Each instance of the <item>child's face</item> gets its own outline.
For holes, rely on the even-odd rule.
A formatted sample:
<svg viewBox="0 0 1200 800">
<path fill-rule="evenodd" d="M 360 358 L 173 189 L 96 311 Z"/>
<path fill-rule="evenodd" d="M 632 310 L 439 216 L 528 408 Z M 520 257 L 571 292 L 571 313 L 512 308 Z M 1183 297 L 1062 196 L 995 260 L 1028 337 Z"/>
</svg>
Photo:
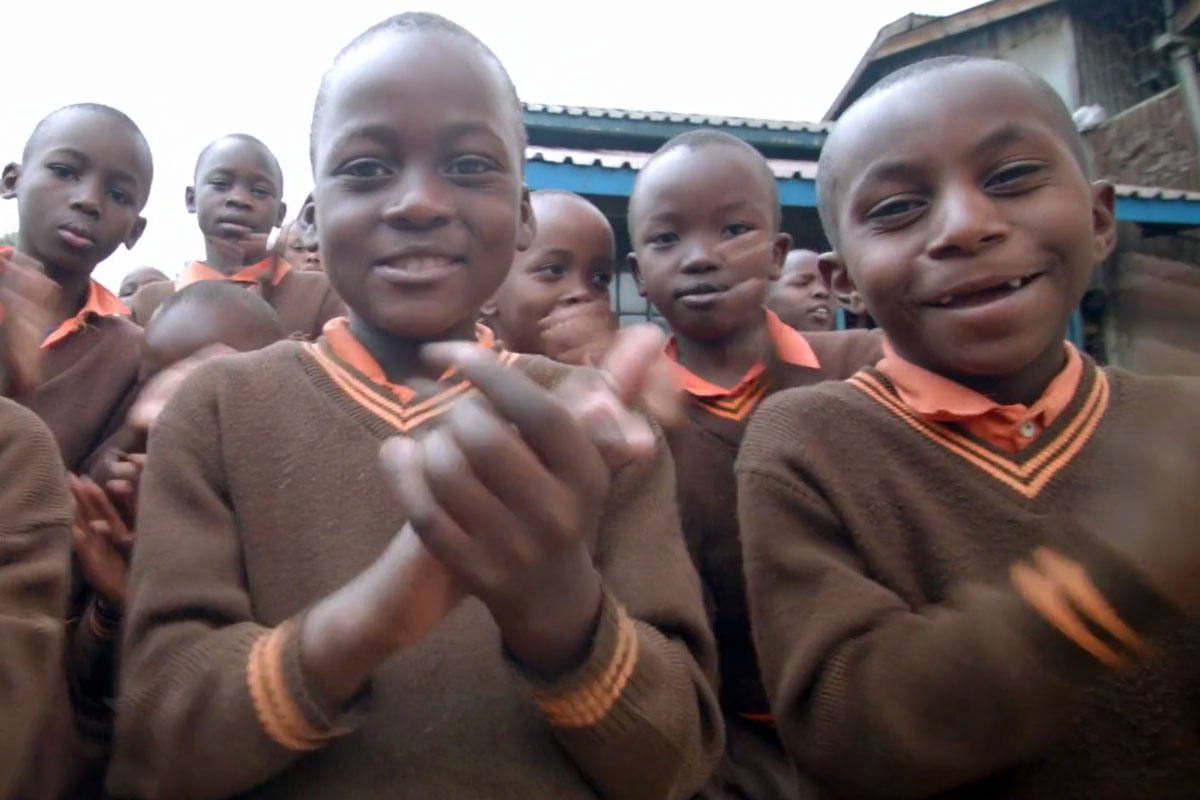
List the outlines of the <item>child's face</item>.
<svg viewBox="0 0 1200 800">
<path fill-rule="evenodd" d="M 268 234 L 275 227 L 281 224 L 285 208 L 282 203 L 282 182 L 274 159 L 264 148 L 255 142 L 237 137 L 230 137 L 218 141 L 211 146 L 198 166 L 195 187 L 188 187 L 185 199 L 189 212 L 196 214 L 200 229 L 206 238 L 238 243 L 254 234 Z"/>
<path fill-rule="evenodd" d="M 723 339 L 762 319 L 762 308 L 769 283 L 778 277 L 791 237 L 775 232 L 772 195 L 751 155 L 729 146 L 711 145 L 695 149 L 683 147 L 660 156 L 643 171 L 630 205 L 630 223 L 635 254 L 632 262 L 641 292 L 661 312 L 677 335 L 704 340 Z"/>
<path fill-rule="evenodd" d="M 1047 102 L 1020 76 L 991 65 L 964 65 L 917 76 L 867 100 L 838 125 L 844 126 L 835 159 L 839 190 L 836 205 L 840 236 L 839 250 L 828 259 L 836 290 L 858 289 L 869 310 L 902 355 L 941 374 L 996 375 L 1016 373 L 1061 344 L 1067 320 L 1086 287 L 1092 268 L 1112 250 L 1115 227 L 1111 189 L 1090 186 Z"/>
<path fill-rule="evenodd" d="M 598 209 L 578 198 L 565 195 L 533 195 L 533 205 L 537 226 L 536 236 L 528 249 L 517 254 L 508 276 L 494 297 L 495 317 L 507 346 L 517 352 L 542 353 L 540 323 L 557 308 L 595 303 L 610 308 L 609 288 L 615 269 L 615 240 L 611 226 Z"/>
<path fill-rule="evenodd" d="M 4 197 L 17 199 L 20 225 L 18 248 L 52 270 L 87 275 L 123 243 L 131 248 L 140 237 L 146 222 L 139 215 L 148 197 L 152 169 L 144 143 L 126 124 L 108 114 L 82 109 L 70 109 L 52 116 L 37 135 L 26 160 L 21 165 L 11 164 L 4 169 Z"/>
<path fill-rule="evenodd" d="M 533 235 L 533 215 L 523 183 L 518 119 L 498 68 L 472 42 L 429 31 L 382 35 L 347 54 L 330 75 L 314 141 L 315 215 L 322 259 L 333 286 L 355 315 L 376 329 L 401 337 L 420 339 L 469 334 L 481 307 L 505 279 L 515 251 L 527 247 Z"/>
<path fill-rule="evenodd" d="M 781 276 L 771 289 L 768 305 L 784 322 L 801 331 L 831 331 L 835 324 L 834 309 L 829 292 L 820 274 L 818 253 L 806 250 L 794 250 L 788 254 Z"/>
</svg>

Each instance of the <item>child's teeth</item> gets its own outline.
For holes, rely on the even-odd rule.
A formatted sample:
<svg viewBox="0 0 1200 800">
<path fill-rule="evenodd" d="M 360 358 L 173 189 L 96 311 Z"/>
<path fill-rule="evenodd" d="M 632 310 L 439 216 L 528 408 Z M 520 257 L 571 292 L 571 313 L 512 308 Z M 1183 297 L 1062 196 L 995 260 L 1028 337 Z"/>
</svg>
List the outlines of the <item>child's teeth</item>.
<svg viewBox="0 0 1200 800">
<path fill-rule="evenodd" d="M 953 295 L 947 295 L 937 301 L 939 305 L 948 305 L 953 302 Z"/>
<path fill-rule="evenodd" d="M 1009 281 L 1007 285 L 1011 288 L 1016 289 L 1020 288 L 1022 284 L 1022 279 L 1018 278 Z"/>
</svg>

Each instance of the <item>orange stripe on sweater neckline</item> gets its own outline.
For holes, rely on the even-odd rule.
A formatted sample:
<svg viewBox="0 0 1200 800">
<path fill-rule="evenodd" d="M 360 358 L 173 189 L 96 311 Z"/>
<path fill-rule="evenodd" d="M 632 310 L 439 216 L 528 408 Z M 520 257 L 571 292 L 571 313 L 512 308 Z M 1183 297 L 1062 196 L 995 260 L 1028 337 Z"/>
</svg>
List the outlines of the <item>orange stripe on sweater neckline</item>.
<svg viewBox="0 0 1200 800">
<path fill-rule="evenodd" d="M 1093 380 L 1085 400 L 1070 420 L 1054 438 L 1043 442 L 1034 456 L 1022 462 L 1005 454 L 991 451 L 943 424 L 926 420 L 912 413 L 879 378 L 864 369 L 848 381 L 928 439 L 960 457 L 1027 498 L 1032 499 L 1073 459 L 1088 441 L 1107 409 L 1110 395 L 1109 381 L 1103 371 L 1095 368 Z"/>
</svg>

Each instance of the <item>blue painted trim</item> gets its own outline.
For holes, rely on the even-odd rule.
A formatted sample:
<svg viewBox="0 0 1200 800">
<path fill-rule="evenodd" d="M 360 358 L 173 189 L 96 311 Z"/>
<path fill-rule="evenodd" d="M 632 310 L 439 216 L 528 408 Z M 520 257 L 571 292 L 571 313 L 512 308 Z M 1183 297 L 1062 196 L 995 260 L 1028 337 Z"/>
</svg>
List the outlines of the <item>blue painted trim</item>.
<svg viewBox="0 0 1200 800">
<path fill-rule="evenodd" d="M 612 168 L 601 166 L 557 163 L 533 160 L 526 163 L 526 181 L 532 190 L 555 188 L 572 191 L 582 194 L 629 197 L 637 171 L 631 168 Z M 1116 212 L 1119 220 L 1145 224 L 1156 224 L 1180 226 L 1200 226 L 1200 202 L 1192 200 L 1135 198 L 1123 197 L 1116 200 Z M 798 178 L 778 179 L 781 204 L 786 207 L 816 208 L 816 186 L 814 181 Z"/>
<path fill-rule="evenodd" d="M 583 194 L 629 197 L 637 171 L 630 168 L 613 168 L 591 165 L 566 164 L 534 160 L 526 163 L 525 178 L 530 190 L 561 189 Z M 778 180 L 781 205 L 788 207 L 816 208 L 816 191 L 815 182 L 797 178 Z"/>
<path fill-rule="evenodd" d="M 1116 201 L 1116 211 L 1118 220 L 1148 224 L 1157 224 L 1187 226 L 1200 226 L 1200 202 L 1188 200 L 1153 198 L 1119 197 Z"/>
</svg>

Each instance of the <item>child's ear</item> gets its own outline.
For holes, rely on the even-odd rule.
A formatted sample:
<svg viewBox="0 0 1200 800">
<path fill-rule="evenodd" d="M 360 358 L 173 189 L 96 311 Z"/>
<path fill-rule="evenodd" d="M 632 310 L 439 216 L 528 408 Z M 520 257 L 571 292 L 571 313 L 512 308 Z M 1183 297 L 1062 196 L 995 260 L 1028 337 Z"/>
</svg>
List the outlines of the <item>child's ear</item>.
<svg viewBox="0 0 1200 800">
<path fill-rule="evenodd" d="M 279 205 L 274 227 L 282 227 L 283 223 L 286 218 L 287 206 L 286 202 L 281 201 Z"/>
<path fill-rule="evenodd" d="M 772 269 L 769 277 L 772 282 L 776 281 L 781 277 L 783 268 L 788 254 L 792 248 L 793 240 L 792 235 L 781 232 L 776 235 L 773 245 L 772 256 Z"/>
<path fill-rule="evenodd" d="M 1115 188 L 1109 181 L 1097 181 L 1092 185 L 1093 199 L 1093 225 L 1095 241 L 1095 264 L 1106 260 L 1115 247 L 1117 238 L 1117 222 L 1115 214 Z"/>
<path fill-rule="evenodd" d="M 196 204 L 196 194 L 194 186 L 188 186 L 185 190 L 185 205 L 188 213 L 193 214 L 197 213 Z"/>
<path fill-rule="evenodd" d="M 7 164 L 3 169 L 2 176 L 0 179 L 0 196 L 4 199 L 15 199 L 17 188 L 21 171 L 21 165 L 15 162 Z"/>
<path fill-rule="evenodd" d="M 132 249 L 140 239 L 144 233 L 148 221 L 143 217 L 139 216 L 132 227 L 124 242 L 126 249 Z"/>
<path fill-rule="evenodd" d="M 301 225 L 307 228 L 312 229 L 316 229 L 315 202 L 311 195 L 306 199 L 297 218 Z"/>
<path fill-rule="evenodd" d="M 528 186 L 523 186 L 520 202 L 520 216 L 518 232 L 516 243 L 516 250 L 522 252 L 528 249 L 532 243 L 537 229 L 536 220 L 530 197 L 530 192 Z"/>
<path fill-rule="evenodd" d="M 855 313 L 861 313 L 861 298 L 844 262 L 836 250 L 819 255 L 818 265 L 821 276 L 826 285 L 842 307 Z"/>
<path fill-rule="evenodd" d="M 644 298 L 646 294 L 645 288 L 640 271 L 637 258 L 635 252 L 629 252 L 626 257 L 626 263 L 629 268 L 640 296 Z"/>
<path fill-rule="evenodd" d="M 484 320 L 492 320 L 498 315 L 498 306 L 494 295 L 480 307 L 480 318 Z"/>
</svg>

